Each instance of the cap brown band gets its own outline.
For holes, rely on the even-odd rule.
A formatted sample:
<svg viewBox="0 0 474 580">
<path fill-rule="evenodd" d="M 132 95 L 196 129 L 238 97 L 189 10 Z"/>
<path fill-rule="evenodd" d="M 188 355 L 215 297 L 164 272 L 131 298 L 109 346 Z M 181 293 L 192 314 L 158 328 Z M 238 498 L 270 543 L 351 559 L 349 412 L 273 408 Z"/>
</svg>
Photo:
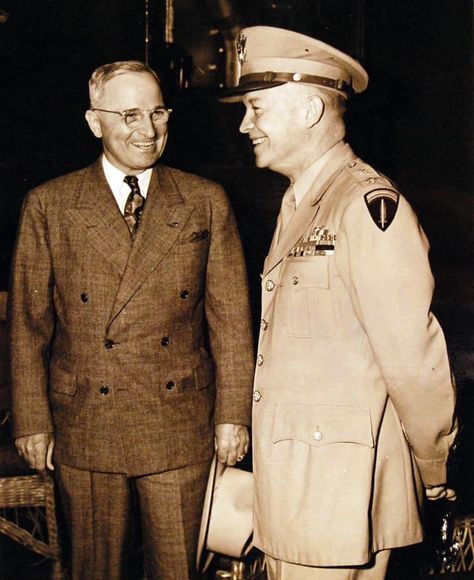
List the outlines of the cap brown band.
<svg viewBox="0 0 474 580">
<path fill-rule="evenodd" d="M 242 88 L 249 84 L 261 82 L 275 83 L 298 82 L 314 84 L 335 90 L 343 92 L 349 95 L 352 91 L 351 85 L 342 79 L 330 79 L 330 78 L 300 73 L 285 73 L 269 71 L 262 73 L 255 73 L 244 75 L 240 78 L 239 88 Z"/>
</svg>

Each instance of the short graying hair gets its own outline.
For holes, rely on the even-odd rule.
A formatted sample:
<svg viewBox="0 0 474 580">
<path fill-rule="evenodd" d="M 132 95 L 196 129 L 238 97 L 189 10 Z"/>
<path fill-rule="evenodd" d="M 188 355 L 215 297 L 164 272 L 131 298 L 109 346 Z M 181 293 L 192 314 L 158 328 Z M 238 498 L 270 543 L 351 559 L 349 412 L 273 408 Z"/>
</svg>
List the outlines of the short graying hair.
<svg viewBox="0 0 474 580">
<path fill-rule="evenodd" d="M 325 87 L 319 87 L 312 86 L 308 87 L 310 96 L 313 95 L 319 96 L 324 102 L 326 106 L 342 116 L 345 114 L 347 107 L 347 98 L 340 93 L 336 91 L 329 89 Z"/>
<path fill-rule="evenodd" d="M 114 77 L 130 72 L 151 74 L 160 85 L 160 80 L 156 72 L 146 64 L 140 61 L 128 60 L 130 61 L 119 61 L 112 63 L 103 65 L 94 70 L 89 81 L 89 94 L 91 107 L 95 106 L 103 96 L 105 88 L 105 84 Z"/>
</svg>

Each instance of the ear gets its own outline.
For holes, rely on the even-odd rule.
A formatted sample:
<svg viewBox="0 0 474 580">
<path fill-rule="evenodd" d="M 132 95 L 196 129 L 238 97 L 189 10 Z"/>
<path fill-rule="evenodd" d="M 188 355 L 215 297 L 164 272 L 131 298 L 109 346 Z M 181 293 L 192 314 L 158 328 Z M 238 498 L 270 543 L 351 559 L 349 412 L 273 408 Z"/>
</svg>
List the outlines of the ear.
<svg viewBox="0 0 474 580">
<path fill-rule="evenodd" d="M 310 97 L 308 104 L 306 115 L 306 123 L 308 128 L 313 126 L 317 124 L 321 119 L 324 113 L 325 106 L 323 100 L 318 96 L 315 95 Z"/>
<path fill-rule="evenodd" d="M 100 122 L 96 114 L 91 110 L 86 110 L 85 117 L 90 129 L 96 138 L 102 138 L 102 133 L 101 126 Z"/>
</svg>

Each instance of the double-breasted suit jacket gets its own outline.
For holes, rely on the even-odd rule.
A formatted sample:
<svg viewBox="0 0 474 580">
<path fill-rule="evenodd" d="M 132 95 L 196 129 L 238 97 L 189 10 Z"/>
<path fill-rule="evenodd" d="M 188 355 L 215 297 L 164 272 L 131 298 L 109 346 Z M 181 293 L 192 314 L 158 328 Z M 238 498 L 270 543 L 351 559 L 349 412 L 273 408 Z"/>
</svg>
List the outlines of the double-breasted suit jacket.
<svg viewBox="0 0 474 580">
<path fill-rule="evenodd" d="M 136 475 L 166 471 L 211 458 L 213 451 L 214 423 L 249 424 L 253 366 L 245 268 L 234 218 L 222 188 L 208 180 L 159 165 L 153 171 L 142 219 L 134 242 L 105 179 L 100 161 L 92 166 L 49 182 L 30 192 L 24 205 L 14 259 L 10 305 L 14 426 L 16 437 L 44 432 L 56 433 L 55 460 L 77 468 Z"/>
<path fill-rule="evenodd" d="M 445 482 L 445 462 L 453 434 L 454 395 L 444 337 L 436 318 L 429 312 L 434 284 L 427 259 L 428 243 L 410 206 L 389 181 L 355 156 L 347 144 L 339 143 L 329 155 L 328 160 L 282 234 L 274 240 L 265 264 L 262 285 L 262 319 L 255 379 L 253 418 L 255 490 L 255 544 L 268 554 L 285 561 L 311 566 L 352 566 L 366 563 L 374 551 L 419 542 L 423 536 L 418 511 L 423 486 Z"/>
</svg>

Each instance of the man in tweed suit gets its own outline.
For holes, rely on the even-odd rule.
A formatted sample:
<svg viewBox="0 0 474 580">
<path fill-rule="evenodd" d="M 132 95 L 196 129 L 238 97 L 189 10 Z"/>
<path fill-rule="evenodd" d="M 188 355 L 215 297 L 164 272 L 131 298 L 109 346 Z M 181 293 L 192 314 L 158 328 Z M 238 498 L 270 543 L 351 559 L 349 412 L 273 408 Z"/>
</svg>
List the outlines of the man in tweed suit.
<svg viewBox="0 0 474 580">
<path fill-rule="evenodd" d="M 232 466 L 247 453 L 252 354 L 245 267 L 236 225 L 224 192 L 216 183 L 156 164 L 166 144 L 168 113 L 156 74 L 141 62 L 129 61 L 104 65 L 95 71 L 89 84 L 91 105 L 85 116 L 94 135 L 102 139 L 103 155 L 94 165 L 46 183 L 30 192 L 24 204 L 13 263 L 10 308 L 14 431 L 18 451 L 38 472 L 55 469 L 70 534 L 72 578 L 110 580 L 135 577 L 130 567 L 133 553 L 128 544 L 139 512 L 147 578 L 167 580 L 192 578 L 202 505 L 210 462 L 216 447 L 219 460 Z"/>
<path fill-rule="evenodd" d="M 239 129 L 252 140 L 257 164 L 281 173 L 290 179 L 262 277 L 262 316 L 255 382 L 253 419 L 255 494 L 255 545 L 266 553 L 270 580 L 379 580 L 384 578 L 391 549 L 421 541 L 420 505 L 423 497 L 454 499 L 454 492 L 446 486 L 446 459 L 456 431 L 453 417 L 455 397 L 443 333 L 430 308 L 434 284 L 428 261 L 428 242 L 408 202 L 387 179 L 356 156 L 346 142 L 343 115 L 349 94 L 365 90 L 369 78 L 362 66 L 347 55 L 319 41 L 291 31 L 260 26 L 243 29 L 238 48 L 242 68 L 239 85 L 230 97 L 243 100 L 246 112 Z"/>
</svg>

